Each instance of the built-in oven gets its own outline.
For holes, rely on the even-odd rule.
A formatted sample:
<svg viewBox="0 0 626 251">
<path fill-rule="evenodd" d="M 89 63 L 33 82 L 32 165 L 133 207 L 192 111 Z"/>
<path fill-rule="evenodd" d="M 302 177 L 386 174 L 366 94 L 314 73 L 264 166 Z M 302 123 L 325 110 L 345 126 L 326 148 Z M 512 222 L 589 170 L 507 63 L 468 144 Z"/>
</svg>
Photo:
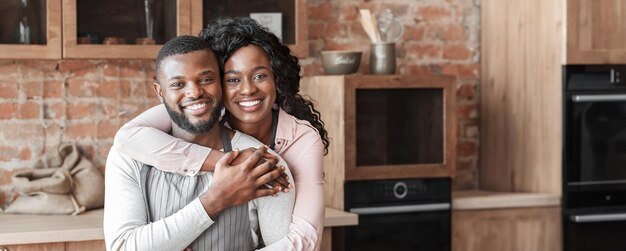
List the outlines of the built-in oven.
<svg viewBox="0 0 626 251">
<path fill-rule="evenodd" d="M 446 251 L 451 249 L 451 214 L 450 203 L 451 193 L 450 178 L 435 178 L 431 179 L 407 179 L 360 181 L 350 181 L 345 184 L 345 210 L 359 215 L 359 225 L 333 230 L 333 245 L 333 250 L 399 250 Z"/>
<path fill-rule="evenodd" d="M 626 65 L 572 65 L 564 67 L 564 123 L 563 200 L 564 250 L 626 250 L 626 81 L 622 80 L 621 74 L 626 74 Z"/>
</svg>

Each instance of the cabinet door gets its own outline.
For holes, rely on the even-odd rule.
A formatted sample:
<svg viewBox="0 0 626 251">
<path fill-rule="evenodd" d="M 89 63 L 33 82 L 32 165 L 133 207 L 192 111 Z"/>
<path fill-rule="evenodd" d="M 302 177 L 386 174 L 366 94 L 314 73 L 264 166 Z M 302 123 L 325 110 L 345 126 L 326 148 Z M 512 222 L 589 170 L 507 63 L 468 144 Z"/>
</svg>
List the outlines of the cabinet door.
<svg viewBox="0 0 626 251">
<path fill-rule="evenodd" d="M 308 43 L 307 4 L 307 0 L 288 0 L 284 1 L 266 0 L 258 0 L 254 1 L 242 0 L 232 0 L 228 1 L 214 0 L 191 0 L 191 34 L 196 35 L 211 21 L 221 17 L 248 16 L 252 13 L 260 13 L 270 14 L 280 13 L 283 42 L 289 47 L 293 54 L 299 57 L 307 57 L 309 53 Z"/>
<path fill-rule="evenodd" d="M 567 64 L 621 64 L 626 63 L 626 0 L 567 0 Z"/>
<path fill-rule="evenodd" d="M 61 0 L 26 0 L 24 1 L 0 1 L 0 58 L 15 59 L 61 59 Z"/>
<path fill-rule="evenodd" d="M 70 58 L 136 59 L 154 59 L 162 45 L 170 39 L 178 35 L 190 35 L 191 21 L 190 13 L 191 9 L 190 0 L 155 1 L 97 0 L 63 0 L 63 58 Z"/>
<path fill-rule="evenodd" d="M 541 208 L 522 208 L 478 210 L 455 210 L 452 214 L 452 251 L 475 251 L 508 250 L 512 251 L 533 250 L 562 250 L 560 207 L 543 207 Z"/>
<path fill-rule="evenodd" d="M 18 245 L 4 246 L 0 246 L 0 250 L 3 251 L 64 251 L 65 249 L 65 243 L 60 242 L 58 243 L 52 243 L 30 244 Z"/>
<path fill-rule="evenodd" d="M 91 250 L 95 251 L 98 250 L 105 250 L 105 244 L 104 240 L 94 240 L 92 241 L 68 242 L 66 244 L 66 251 L 72 251 Z"/>
</svg>

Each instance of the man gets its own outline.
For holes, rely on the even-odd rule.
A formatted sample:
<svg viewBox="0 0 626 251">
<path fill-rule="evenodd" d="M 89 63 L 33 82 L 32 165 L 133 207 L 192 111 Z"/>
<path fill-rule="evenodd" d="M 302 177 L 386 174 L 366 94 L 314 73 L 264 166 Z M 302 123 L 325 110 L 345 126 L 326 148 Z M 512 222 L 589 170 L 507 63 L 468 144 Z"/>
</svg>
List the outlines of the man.
<svg viewBox="0 0 626 251">
<path fill-rule="evenodd" d="M 275 164 L 286 166 L 282 159 L 271 159 L 255 168 L 251 167 L 261 159 L 266 149 L 261 143 L 249 136 L 228 129 L 217 124 L 222 106 L 221 76 L 216 57 L 205 42 L 198 38 L 189 36 L 182 36 L 173 39 L 164 45 L 157 58 L 157 82 L 154 89 L 166 107 L 174 123 L 171 134 L 176 137 L 215 149 L 261 147 L 241 165 L 227 166 L 237 157 L 238 151 L 230 152 L 218 162 L 213 173 L 205 173 L 195 176 L 188 176 L 164 172 L 131 159 L 112 148 L 107 159 L 104 224 L 105 241 L 108 250 L 128 249 L 153 250 L 180 250 L 190 247 L 194 250 L 250 250 L 255 248 L 258 241 L 254 231 L 258 229 L 265 244 L 272 244 L 287 235 L 295 198 L 294 189 L 275 197 L 262 197 L 276 194 L 280 188 L 262 189 L 264 185 L 280 175 L 283 170 L 274 168 Z M 286 168 L 284 172 L 291 176 Z"/>
</svg>

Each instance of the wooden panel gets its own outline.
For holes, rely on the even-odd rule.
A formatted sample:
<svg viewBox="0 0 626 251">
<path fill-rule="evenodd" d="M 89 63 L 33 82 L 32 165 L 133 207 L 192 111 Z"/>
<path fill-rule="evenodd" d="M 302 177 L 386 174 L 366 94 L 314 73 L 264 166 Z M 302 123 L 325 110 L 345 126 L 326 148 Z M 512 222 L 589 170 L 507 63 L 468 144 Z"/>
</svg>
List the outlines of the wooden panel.
<svg viewBox="0 0 626 251">
<path fill-rule="evenodd" d="M 548 250 L 562 250 L 560 207 L 545 207 L 543 208 L 529 208 L 486 210 L 453 210 L 452 215 L 452 251 L 498 251 L 502 250 L 513 251 Z"/>
<path fill-rule="evenodd" d="M 626 32 L 623 31 L 626 26 L 626 0 L 567 0 L 567 64 L 621 64 L 626 63 Z"/>
<path fill-rule="evenodd" d="M 323 251 L 331 251 L 332 249 L 332 228 L 328 227 L 325 227 L 323 230 L 322 240 L 320 246 L 320 250 Z"/>
<path fill-rule="evenodd" d="M 291 49 L 292 54 L 300 58 L 305 58 L 309 56 L 308 35 L 308 25 L 307 4 L 307 0 L 288 0 L 291 1 L 295 1 L 295 44 L 290 44 L 286 45 Z M 203 28 L 203 0 L 191 0 L 192 13 L 191 18 L 191 33 L 194 35 L 198 35 Z"/>
<path fill-rule="evenodd" d="M 47 42 L 46 45 L 32 45 L 4 44 L 0 45 L 0 58 L 17 59 L 60 59 L 62 55 L 61 43 L 62 39 L 61 34 L 61 0 L 46 0 L 46 21 L 47 25 L 46 38 Z"/>
<path fill-rule="evenodd" d="M 66 242 L 66 251 L 79 251 L 88 250 L 92 251 L 99 250 L 104 250 L 106 249 L 106 245 L 104 240 L 96 240 L 92 241 L 71 242 Z"/>
<path fill-rule="evenodd" d="M 486 0 L 482 2 L 481 21 L 482 47 L 481 121 L 480 158 L 481 162 L 480 187 L 486 190 L 528 192 L 537 192 L 561 194 L 562 95 L 561 64 L 564 58 L 564 35 L 563 31 L 564 7 L 562 1 L 524 0 L 506 1 Z"/>
<path fill-rule="evenodd" d="M 65 243 L 60 242 L 58 243 L 53 243 L 31 244 L 18 245 L 6 246 L 0 246 L 0 250 L 15 251 L 64 251 L 65 249 Z"/>
<path fill-rule="evenodd" d="M 300 89 L 302 95 L 306 95 L 315 101 L 315 108 L 321 113 L 330 141 L 328 152 L 323 161 L 325 182 L 324 186 L 325 194 L 325 206 L 340 209 L 344 209 L 344 186 L 345 174 L 344 170 L 345 164 L 345 159 L 344 148 L 346 150 L 344 136 L 344 80 L 344 76 L 324 76 L 322 77 L 306 77 L 302 79 Z"/>
<path fill-rule="evenodd" d="M 63 0 L 63 58 L 74 58 L 87 59 L 91 58 L 98 59 L 155 59 L 161 45 L 109 45 L 77 44 L 77 11 L 76 0 Z M 191 23 L 191 0 L 177 0 L 177 35 L 185 35 L 190 34 Z"/>
</svg>

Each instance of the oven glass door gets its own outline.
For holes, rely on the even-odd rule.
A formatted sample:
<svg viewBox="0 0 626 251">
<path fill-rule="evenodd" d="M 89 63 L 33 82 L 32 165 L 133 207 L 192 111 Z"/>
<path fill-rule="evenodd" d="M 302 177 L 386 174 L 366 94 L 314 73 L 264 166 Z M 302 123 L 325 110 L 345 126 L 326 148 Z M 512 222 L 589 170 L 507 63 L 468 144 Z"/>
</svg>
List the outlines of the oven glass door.
<svg viewBox="0 0 626 251">
<path fill-rule="evenodd" d="M 359 226 L 347 227 L 346 232 L 345 246 L 346 250 L 399 250 L 446 251 L 450 250 L 450 210 L 444 210 L 442 211 L 422 212 L 390 214 L 368 215 L 359 215 Z"/>
<path fill-rule="evenodd" d="M 571 100 L 572 114 L 569 123 L 572 141 L 569 146 L 572 151 L 570 155 L 570 165 L 568 169 L 570 185 L 606 185 L 626 183 L 626 94 L 604 94 L 582 95 L 572 95 Z"/>
</svg>

